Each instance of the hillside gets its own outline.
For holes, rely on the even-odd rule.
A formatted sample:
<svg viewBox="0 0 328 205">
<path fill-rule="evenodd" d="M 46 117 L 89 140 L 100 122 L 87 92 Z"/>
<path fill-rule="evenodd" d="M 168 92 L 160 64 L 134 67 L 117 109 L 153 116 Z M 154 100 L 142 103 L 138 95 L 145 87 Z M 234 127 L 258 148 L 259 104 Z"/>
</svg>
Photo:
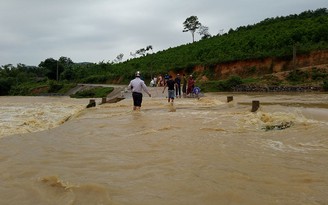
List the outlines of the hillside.
<svg viewBox="0 0 328 205">
<path fill-rule="evenodd" d="M 299 14 L 293 14 L 283 17 L 269 18 L 253 25 L 241 26 L 234 30 L 192 43 L 171 48 L 162 51 L 145 53 L 141 56 L 118 63 L 111 62 L 87 63 L 73 63 L 69 57 L 62 57 L 58 60 L 49 58 L 41 62 L 38 67 L 26 66 L 22 64 L 16 66 L 8 65 L 2 66 L 0 70 L 0 95 L 23 95 L 30 94 L 32 89 L 41 88 L 46 92 L 63 92 L 73 85 L 66 84 L 89 83 L 126 84 L 134 77 L 134 73 L 139 69 L 147 84 L 153 76 L 168 73 L 174 76 L 178 73 L 193 74 L 204 91 L 210 87 L 213 91 L 231 90 L 237 84 L 289 85 L 318 85 L 328 89 L 328 73 L 327 69 L 328 59 L 328 11 L 326 7 L 312 11 L 305 11 Z"/>
<path fill-rule="evenodd" d="M 288 57 L 271 57 L 260 59 L 255 59 L 239 60 L 218 64 L 213 67 L 213 73 L 211 73 L 209 77 L 213 79 L 225 79 L 233 75 L 239 76 L 243 78 L 252 77 L 260 77 L 264 75 L 270 74 L 281 73 L 289 73 L 288 71 L 305 68 L 309 68 L 315 67 L 326 68 L 325 64 L 328 64 L 328 50 L 326 51 L 313 51 L 308 54 L 303 54 L 297 55 L 293 58 L 292 56 Z M 196 66 L 193 72 L 205 75 L 207 74 L 206 70 L 206 66 Z"/>
<path fill-rule="evenodd" d="M 289 70 L 298 67 L 309 66 L 310 64 L 301 60 L 306 58 L 314 60 L 310 61 L 315 65 L 325 63 L 327 59 L 325 54 L 328 49 L 328 13 L 327 9 L 319 9 L 315 11 L 307 11 L 297 15 L 267 19 L 254 25 L 242 26 L 225 34 L 216 36 L 193 43 L 172 48 L 142 57 L 134 59 L 118 64 L 113 65 L 112 69 L 124 75 L 128 74 L 133 75 L 134 70 L 140 70 L 148 77 L 154 74 L 169 72 L 182 72 L 191 73 L 200 68 L 216 75 L 210 76 L 217 80 L 226 78 L 230 74 L 234 74 L 236 69 L 240 73 L 240 68 L 247 69 L 256 65 L 258 73 L 266 73 L 284 69 Z M 294 60 L 298 62 L 291 63 Z"/>
</svg>

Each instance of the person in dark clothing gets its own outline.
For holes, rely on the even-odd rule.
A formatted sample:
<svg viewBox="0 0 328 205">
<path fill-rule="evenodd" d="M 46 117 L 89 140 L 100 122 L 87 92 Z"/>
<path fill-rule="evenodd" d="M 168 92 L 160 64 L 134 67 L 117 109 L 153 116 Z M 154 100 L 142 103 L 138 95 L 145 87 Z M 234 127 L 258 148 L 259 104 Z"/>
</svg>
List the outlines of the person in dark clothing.
<svg viewBox="0 0 328 205">
<path fill-rule="evenodd" d="M 171 75 L 170 74 L 169 79 L 164 87 L 162 94 L 163 92 L 164 94 L 164 92 L 166 88 L 167 86 L 168 88 L 168 102 L 172 102 L 173 104 L 175 93 L 175 89 L 174 91 L 175 85 L 176 84 Z"/>
<path fill-rule="evenodd" d="M 178 73 L 175 79 L 175 89 L 177 99 L 179 96 L 181 99 L 181 79 L 179 74 Z"/>
<path fill-rule="evenodd" d="M 169 79 L 169 75 L 167 74 L 165 74 L 164 79 L 164 87 Z"/>
<path fill-rule="evenodd" d="M 185 74 L 183 74 L 182 81 L 181 80 L 182 85 L 182 89 L 183 97 L 186 97 L 186 93 L 187 89 L 186 90 L 187 86 L 187 80 Z"/>
</svg>

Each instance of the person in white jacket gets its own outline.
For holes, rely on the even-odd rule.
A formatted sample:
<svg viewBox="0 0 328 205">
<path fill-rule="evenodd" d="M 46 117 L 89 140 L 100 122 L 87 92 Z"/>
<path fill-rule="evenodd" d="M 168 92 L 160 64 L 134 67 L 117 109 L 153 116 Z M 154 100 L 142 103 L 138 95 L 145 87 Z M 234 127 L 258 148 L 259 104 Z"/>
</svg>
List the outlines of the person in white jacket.
<svg viewBox="0 0 328 205">
<path fill-rule="evenodd" d="M 151 98 L 151 94 L 148 89 L 146 85 L 143 80 L 140 79 L 140 73 L 138 70 L 135 74 L 135 79 L 131 80 L 129 86 L 128 84 L 128 88 L 132 90 L 133 106 L 133 110 L 140 110 L 142 102 L 142 100 L 143 96 L 142 91 L 145 91 Z"/>
</svg>

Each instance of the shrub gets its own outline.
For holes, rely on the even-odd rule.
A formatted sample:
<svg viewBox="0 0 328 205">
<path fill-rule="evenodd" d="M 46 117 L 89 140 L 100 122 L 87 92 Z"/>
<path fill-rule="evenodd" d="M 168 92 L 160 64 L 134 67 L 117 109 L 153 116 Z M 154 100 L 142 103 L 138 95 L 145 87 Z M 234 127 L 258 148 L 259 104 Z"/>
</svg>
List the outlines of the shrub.
<svg viewBox="0 0 328 205">
<path fill-rule="evenodd" d="M 312 80 L 321 80 L 328 76 L 328 75 L 325 70 L 317 69 L 315 66 L 312 70 L 311 74 L 312 78 Z"/>
<path fill-rule="evenodd" d="M 230 88 L 234 87 L 243 83 L 242 78 L 238 76 L 231 76 L 227 81 L 227 83 Z"/>
<path fill-rule="evenodd" d="M 243 83 L 242 79 L 240 78 L 242 77 L 236 76 L 231 76 L 231 77 L 224 81 L 219 81 L 219 85 L 218 86 L 220 91 L 231 91 L 234 87 Z"/>
<path fill-rule="evenodd" d="M 31 88 L 29 85 L 25 84 L 20 84 L 22 85 L 18 85 L 12 86 L 9 92 L 9 95 L 20 96 L 25 96 L 29 95 Z"/>
<path fill-rule="evenodd" d="M 328 91 L 328 79 L 325 79 L 323 82 L 323 89 L 324 91 Z"/>
<path fill-rule="evenodd" d="M 104 75 L 93 75 L 91 76 L 90 76 L 81 80 L 82 83 L 106 83 L 106 82 L 108 79 L 108 77 Z"/>
<path fill-rule="evenodd" d="M 298 82 L 304 82 L 307 78 L 308 80 L 309 74 L 309 73 L 303 71 L 296 69 L 298 70 L 294 70 L 290 72 L 286 78 L 288 81 L 297 83 Z"/>
<path fill-rule="evenodd" d="M 57 93 L 61 88 L 62 90 L 63 84 L 61 83 L 59 83 L 55 81 L 49 81 L 49 88 L 48 93 Z"/>
<path fill-rule="evenodd" d="M 9 78 L 3 78 L 5 79 L 0 78 L 0 96 L 4 95 L 8 95 L 12 86 L 13 82 L 13 80 Z"/>
<path fill-rule="evenodd" d="M 215 92 L 219 91 L 219 81 L 209 81 L 205 82 L 199 83 L 199 87 L 201 88 L 202 92 Z"/>
</svg>

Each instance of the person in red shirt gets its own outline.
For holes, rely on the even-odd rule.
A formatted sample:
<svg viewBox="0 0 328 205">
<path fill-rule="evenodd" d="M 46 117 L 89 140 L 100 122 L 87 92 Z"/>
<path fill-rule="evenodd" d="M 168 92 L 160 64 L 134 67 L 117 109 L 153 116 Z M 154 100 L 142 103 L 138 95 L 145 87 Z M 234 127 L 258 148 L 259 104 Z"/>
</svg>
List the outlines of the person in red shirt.
<svg viewBox="0 0 328 205">
<path fill-rule="evenodd" d="M 190 75 L 188 80 L 187 95 L 192 93 L 195 85 L 195 82 L 192 75 Z"/>
</svg>

